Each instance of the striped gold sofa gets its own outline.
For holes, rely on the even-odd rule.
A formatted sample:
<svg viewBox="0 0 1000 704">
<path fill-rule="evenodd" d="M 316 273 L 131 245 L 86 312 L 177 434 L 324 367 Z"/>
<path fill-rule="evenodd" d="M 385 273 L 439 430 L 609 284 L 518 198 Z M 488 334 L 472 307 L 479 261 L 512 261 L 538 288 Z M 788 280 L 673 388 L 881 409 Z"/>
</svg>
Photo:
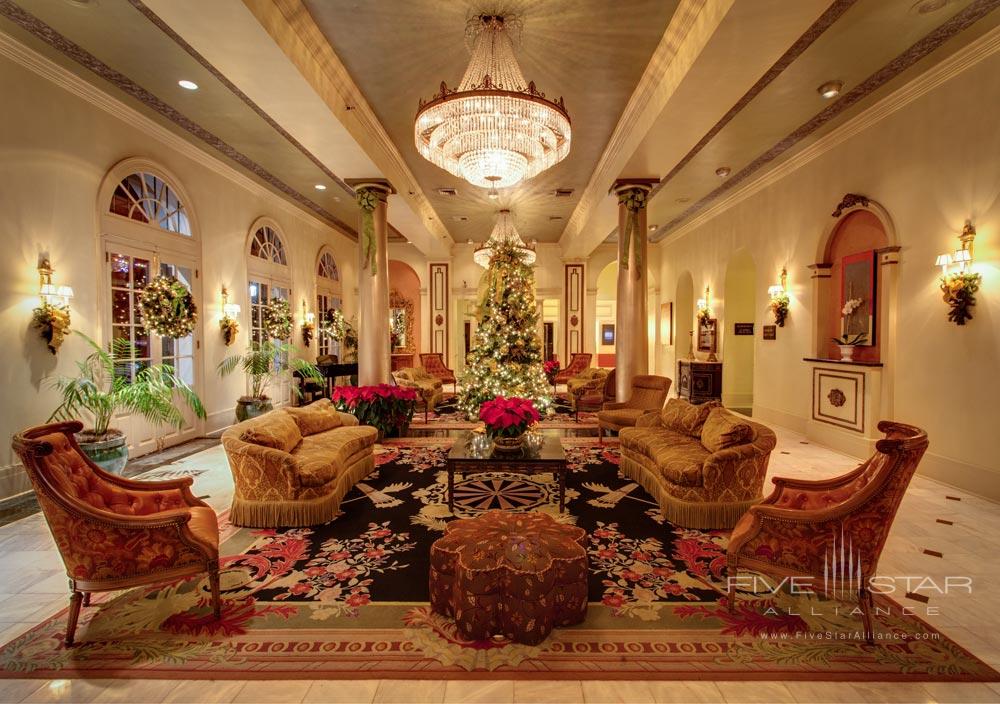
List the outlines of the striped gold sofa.
<svg viewBox="0 0 1000 704">
<path fill-rule="evenodd" d="M 671 399 L 662 410 L 650 412 L 640 417 L 634 428 L 620 430 L 621 468 L 624 474 L 638 482 L 655 498 L 669 521 L 683 527 L 706 529 L 732 528 L 749 507 L 760 501 L 770 455 L 776 443 L 776 435 L 768 428 L 722 408 L 716 401 L 696 406 L 681 399 Z"/>
<path fill-rule="evenodd" d="M 354 416 L 336 411 L 328 399 L 321 400 L 302 408 L 281 408 L 232 426 L 223 433 L 222 441 L 234 479 L 235 491 L 229 520 L 236 525 L 254 527 L 308 526 L 329 522 L 337 515 L 341 499 L 354 485 L 374 470 L 374 447 L 377 437 L 376 428 L 360 425 Z"/>
</svg>

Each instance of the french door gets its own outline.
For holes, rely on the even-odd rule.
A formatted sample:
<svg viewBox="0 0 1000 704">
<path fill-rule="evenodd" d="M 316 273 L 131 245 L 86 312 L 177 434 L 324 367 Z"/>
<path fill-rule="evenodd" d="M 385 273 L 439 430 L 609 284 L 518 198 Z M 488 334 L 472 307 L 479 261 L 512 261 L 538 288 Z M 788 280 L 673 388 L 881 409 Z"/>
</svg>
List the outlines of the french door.
<svg viewBox="0 0 1000 704">
<path fill-rule="evenodd" d="M 151 365 L 169 364 L 175 373 L 201 395 L 200 360 L 200 327 L 184 338 L 160 336 L 146 329 L 143 324 L 139 302 L 140 294 L 152 278 L 159 275 L 173 275 L 191 291 L 196 301 L 200 301 L 200 290 L 196 263 L 188 258 L 169 254 L 157 256 L 154 252 L 108 241 L 105 252 L 106 272 L 105 277 L 110 295 L 106 306 L 108 339 L 129 341 L 132 353 L 120 359 L 114 374 L 132 381 L 140 371 Z M 178 407 L 184 415 L 184 425 L 179 429 L 172 426 L 155 426 L 139 415 L 124 414 L 115 418 L 114 425 L 126 433 L 131 456 L 138 456 L 166 446 L 178 444 L 199 436 L 202 430 L 200 419 L 178 398 Z"/>
<path fill-rule="evenodd" d="M 264 308 L 275 297 L 289 302 L 292 296 L 290 287 L 251 276 L 249 283 L 249 295 L 251 319 L 250 335 L 252 342 L 259 343 L 268 338 L 263 326 Z M 292 385 L 291 375 L 288 371 L 288 353 L 281 352 L 276 355 L 275 366 L 280 372 L 269 380 L 266 392 L 275 406 L 284 405 L 290 401 Z M 282 340 L 283 343 L 291 340 Z"/>
<path fill-rule="evenodd" d="M 327 291 L 320 290 L 317 294 L 317 312 L 318 320 L 322 322 L 325 318 L 325 314 L 330 310 L 342 310 L 342 304 L 341 298 Z M 341 342 L 338 340 L 333 340 L 328 334 L 320 333 L 318 336 L 318 356 L 331 355 L 337 357 L 337 362 L 344 362 L 345 360 L 341 358 Z"/>
</svg>

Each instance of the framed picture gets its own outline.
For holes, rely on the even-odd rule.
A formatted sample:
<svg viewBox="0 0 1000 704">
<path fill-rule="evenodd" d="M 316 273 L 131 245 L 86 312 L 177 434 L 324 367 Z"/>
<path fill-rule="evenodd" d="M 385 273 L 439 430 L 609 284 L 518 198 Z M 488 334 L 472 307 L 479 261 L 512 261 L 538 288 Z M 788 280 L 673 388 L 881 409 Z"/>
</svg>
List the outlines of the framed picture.
<svg viewBox="0 0 1000 704">
<path fill-rule="evenodd" d="M 717 348 L 717 319 L 699 320 L 697 349 L 704 352 L 715 353 Z"/>
<path fill-rule="evenodd" d="M 841 264 L 841 312 L 850 303 L 853 309 L 849 314 L 841 316 L 841 335 L 865 334 L 866 338 L 864 345 L 869 346 L 874 345 L 877 327 L 876 314 L 876 255 L 873 249 L 843 257 Z"/>
<path fill-rule="evenodd" d="M 602 345 L 609 346 L 615 345 L 615 324 L 611 323 L 604 323 L 601 328 L 601 337 Z"/>
</svg>

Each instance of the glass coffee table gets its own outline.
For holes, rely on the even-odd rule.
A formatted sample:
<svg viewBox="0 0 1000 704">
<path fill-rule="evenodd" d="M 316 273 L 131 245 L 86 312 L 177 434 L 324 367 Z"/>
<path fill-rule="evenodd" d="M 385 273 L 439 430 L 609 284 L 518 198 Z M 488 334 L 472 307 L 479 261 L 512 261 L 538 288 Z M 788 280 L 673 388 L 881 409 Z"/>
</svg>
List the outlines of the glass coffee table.
<svg viewBox="0 0 1000 704">
<path fill-rule="evenodd" d="M 535 450 L 524 447 L 519 452 L 482 454 L 473 449 L 470 442 L 472 432 L 467 432 L 458 438 L 445 460 L 448 474 L 448 506 L 450 511 L 454 513 L 454 479 L 456 471 L 463 476 L 475 473 L 496 471 L 526 474 L 551 473 L 557 478 L 559 486 L 559 512 L 564 512 L 566 478 L 568 471 L 566 456 L 558 435 L 543 433 L 543 442 L 540 448 Z"/>
</svg>

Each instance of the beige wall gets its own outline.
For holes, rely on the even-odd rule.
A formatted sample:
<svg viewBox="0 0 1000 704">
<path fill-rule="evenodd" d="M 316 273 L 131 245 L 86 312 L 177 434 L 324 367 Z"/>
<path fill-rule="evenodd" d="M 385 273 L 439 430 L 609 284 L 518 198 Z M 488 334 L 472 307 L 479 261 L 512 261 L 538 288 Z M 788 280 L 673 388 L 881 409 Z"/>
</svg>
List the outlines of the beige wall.
<svg viewBox="0 0 1000 704">
<path fill-rule="evenodd" d="M 884 371 L 894 376 L 894 419 L 927 429 L 931 445 L 920 471 L 975 492 L 1000 499 L 1000 436 L 996 431 L 996 406 L 1000 393 L 1000 277 L 997 246 L 1000 227 L 1000 138 L 995 111 L 982 108 L 1000 103 L 1000 54 L 994 54 L 693 230 L 659 245 L 662 290 L 674 292 L 678 276 L 688 269 L 693 277 L 696 298 L 707 284 L 722 292 L 728 260 L 739 247 L 750 248 L 756 267 L 756 323 L 770 324 L 766 291 L 786 265 L 792 301 L 789 320 L 774 342 L 755 337 L 754 415 L 801 430 L 810 416 L 810 372 L 802 358 L 811 355 L 811 325 L 815 308 L 807 265 L 814 263 L 820 238 L 831 221 L 830 212 L 846 192 L 861 193 L 881 203 L 888 210 L 901 245 L 898 294 L 897 360 Z M 936 254 L 959 247 L 956 235 L 970 216 L 979 232 L 974 251 L 983 280 L 972 320 L 962 328 L 948 322 L 938 286 L 939 270 L 933 266 Z M 665 352 L 664 361 L 674 368 L 674 358 L 685 354 L 686 339 Z M 715 310 L 722 325 L 730 325 L 724 293 Z"/>
<path fill-rule="evenodd" d="M 199 302 L 203 344 L 197 360 L 203 381 L 201 394 L 209 415 L 204 431 L 216 430 L 230 423 L 235 399 L 244 392 L 244 381 L 236 375 L 221 380 L 213 370 L 226 353 L 243 348 L 249 323 L 246 295 L 246 242 L 250 225 L 261 216 L 270 216 L 284 233 L 290 261 L 294 311 L 298 317 L 303 297 L 314 307 L 316 255 L 323 244 L 352 255 L 337 257 L 344 286 L 344 303 L 349 315 L 355 310 L 356 264 L 355 243 L 260 187 L 239 185 L 247 179 L 226 177 L 229 167 L 209 168 L 206 157 L 190 158 L 187 151 L 143 131 L 127 109 L 116 116 L 5 59 L 0 59 L 0 85 L 4 85 L 5 107 L 0 114 L 0 234 L 7 249 L 0 261 L 0 282 L 6 303 L 0 310 L 0 326 L 6 342 L 0 349 L 0 373 L 4 389 L 0 418 L 0 499 L 26 487 L 10 447 L 10 436 L 20 428 L 45 421 L 56 404 L 56 396 L 43 381 L 47 375 L 72 372 L 74 360 L 84 353 L 83 341 L 70 337 L 56 358 L 47 351 L 37 332 L 30 327 L 31 309 L 38 304 L 37 259 L 42 250 L 50 254 L 57 282 L 73 285 L 76 295 L 72 302 L 72 327 L 94 336 L 100 333 L 99 287 L 104 283 L 97 212 L 98 189 L 110 168 L 127 157 L 145 157 L 175 175 L 190 199 L 186 204 L 200 225 L 201 255 L 200 280 L 204 299 Z M 231 300 L 242 305 L 241 341 L 225 349 L 218 328 L 221 286 L 230 286 Z"/>
</svg>

